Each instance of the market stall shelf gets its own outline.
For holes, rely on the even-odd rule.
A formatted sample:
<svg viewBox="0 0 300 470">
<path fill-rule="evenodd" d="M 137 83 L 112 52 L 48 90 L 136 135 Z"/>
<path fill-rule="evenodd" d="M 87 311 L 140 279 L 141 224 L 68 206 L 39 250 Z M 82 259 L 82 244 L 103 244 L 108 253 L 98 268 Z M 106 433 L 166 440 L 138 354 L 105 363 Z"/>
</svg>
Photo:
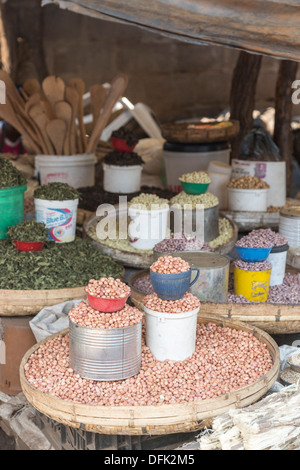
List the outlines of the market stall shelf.
<svg viewBox="0 0 300 470">
<path fill-rule="evenodd" d="M 84 286 L 80 287 L 59 289 L 35 290 L 18 290 L 0 289 L 0 316 L 18 316 L 35 315 L 40 312 L 43 308 L 64 302 L 71 299 L 82 299 L 86 297 Z"/>
<path fill-rule="evenodd" d="M 279 223 L 279 212 L 253 212 L 241 211 L 243 212 L 235 211 L 223 211 L 223 215 L 233 221 L 237 225 L 239 232 L 246 232 L 251 231 L 258 228 L 270 228 L 278 231 Z"/>
<path fill-rule="evenodd" d="M 259 304 L 245 304 L 201 302 L 201 306 L 199 316 L 210 314 L 214 314 L 224 318 L 247 323 L 254 327 L 260 328 L 270 334 L 294 334 L 300 332 L 300 305 L 289 305 L 265 303 Z M 131 276 L 129 280 L 129 285 L 131 289 L 131 300 L 136 307 L 143 311 L 143 300 L 146 294 L 135 287 L 136 281 L 149 276 L 149 270 L 143 270 Z M 287 272 L 295 273 L 295 271 L 287 269 Z"/>
<path fill-rule="evenodd" d="M 204 315 L 197 321 L 206 324 L 212 322 L 219 326 L 227 327 L 252 333 L 258 340 L 266 345 L 273 361 L 273 366 L 266 374 L 253 384 L 242 388 L 234 392 L 225 394 L 213 399 L 199 400 L 189 403 L 149 406 L 110 406 L 86 405 L 60 399 L 41 392 L 31 385 L 26 378 L 24 368 L 29 358 L 41 345 L 57 336 L 56 334 L 33 346 L 25 355 L 20 366 L 20 378 L 23 391 L 28 401 L 39 411 L 55 421 L 74 428 L 80 428 L 90 432 L 112 435 L 157 435 L 196 431 L 201 429 L 209 420 L 225 412 L 231 407 L 240 408 L 254 403 L 264 396 L 278 378 L 280 363 L 279 349 L 274 341 L 268 334 L 261 330 L 245 324 L 227 319 L 220 319 L 217 315 Z M 67 334 L 68 330 L 65 330 L 59 334 Z"/>
<path fill-rule="evenodd" d="M 150 267 L 154 260 L 154 256 L 152 251 L 133 250 L 129 251 L 121 250 L 107 245 L 99 240 L 96 240 L 90 236 L 89 232 L 97 223 L 99 219 L 94 213 L 90 218 L 85 220 L 83 224 L 83 238 L 92 244 L 100 251 L 110 256 L 117 261 L 121 262 L 126 267 L 130 267 L 140 269 L 145 269 Z M 238 228 L 236 224 L 228 218 L 223 217 L 228 220 L 232 229 L 232 235 L 227 242 L 217 248 L 213 249 L 213 252 L 223 255 L 228 254 L 233 249 L 238 238 Z"/>
</svg>

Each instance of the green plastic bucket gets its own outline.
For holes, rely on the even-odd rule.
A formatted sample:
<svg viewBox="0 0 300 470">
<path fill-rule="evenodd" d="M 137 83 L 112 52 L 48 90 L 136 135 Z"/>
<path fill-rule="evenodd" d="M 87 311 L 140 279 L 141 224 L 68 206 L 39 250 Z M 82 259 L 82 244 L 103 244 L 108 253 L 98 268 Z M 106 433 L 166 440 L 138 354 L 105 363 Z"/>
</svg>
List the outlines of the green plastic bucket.
<svg viewBox="0 0 300 470">
<path fill-rule="evenodd" d="M 8 238 L 7 233 L 9 227 L 16 225 L 24 220 L 24 194 L 27 188 L 27 184 L 22 186 L 17 186 L 8 188 L 0 189 L 0 215 L 1 213 L 0 222 L 0 239 L 4 239 Z"/>
</svg>

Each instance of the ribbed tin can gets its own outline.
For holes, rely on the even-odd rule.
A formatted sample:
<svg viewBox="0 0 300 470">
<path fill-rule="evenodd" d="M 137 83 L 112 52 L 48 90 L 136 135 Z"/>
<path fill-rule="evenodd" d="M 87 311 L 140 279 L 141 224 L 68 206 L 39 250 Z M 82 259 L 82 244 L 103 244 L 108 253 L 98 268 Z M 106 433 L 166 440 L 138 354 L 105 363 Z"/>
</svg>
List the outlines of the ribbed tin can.
<svg viewBox="0 0 300 470">
<path fill-rule="evenodd" d="M 125 379 L 138 374 L 141 366 L 141 347 L 142 321 L 129 327 L 105 329 L 92 328 L 81 326 L 70 321 L 69 327 L 70 349 L 70 367 L 83 378 L 98 381 L 113 381 Z"/>
</svg>

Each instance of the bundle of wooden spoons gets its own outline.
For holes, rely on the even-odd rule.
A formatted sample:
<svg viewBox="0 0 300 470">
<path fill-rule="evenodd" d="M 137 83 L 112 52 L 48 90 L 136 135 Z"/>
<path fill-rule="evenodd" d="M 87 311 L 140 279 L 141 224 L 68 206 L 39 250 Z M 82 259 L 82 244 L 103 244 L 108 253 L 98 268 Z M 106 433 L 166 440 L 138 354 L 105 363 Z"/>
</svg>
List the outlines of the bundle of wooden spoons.
<svg viewBox="0 0 300 470">
<path fill-rule="evenodd" d="M 90 136 L 87 136 L 84 123 L 83 102 L 83 96 L 85 92 L 85 82 L 79 78 L 73 78 L 66 84 L 60 77 L 52 76 L 46 77 L 41 84 L 37 79 L 28 79 L 23 83 L 20 94 L 8 74 L 0 69 L 0 79 L 6 84 L 6 104 L 0 104 L 0 117 L 11 124 L 22 135 L 25 147 L 33 153 L 41 155 L 65 155 L 88 154 L 94 153 L 102 133 L 108 122 L 115 104 L 123 95 L 127 87 L 128 79 L 125 75 L 118 75 L 112 81 L 111 86 L 108 92 L 102 85 L 97 84 L 90 87 L 91 103 L 93 118 L 93 126 Z"/>
</svg>

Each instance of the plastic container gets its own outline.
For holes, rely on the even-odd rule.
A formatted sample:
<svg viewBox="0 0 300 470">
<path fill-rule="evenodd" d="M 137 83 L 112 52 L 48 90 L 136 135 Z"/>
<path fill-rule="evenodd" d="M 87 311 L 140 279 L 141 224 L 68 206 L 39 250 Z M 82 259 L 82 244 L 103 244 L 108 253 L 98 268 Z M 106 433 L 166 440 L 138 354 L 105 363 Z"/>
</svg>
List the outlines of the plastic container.
<svg viewBox="0 0 300 470">
<path fill-rule="evenodd" d="M 244 261 L 252 263 L 255 262 L 261 262 L 265 261 L 268 257 L 272 249 L 272 247 L 268 248 L 252 248 L 242 247 L 236 246 L 237 253 L 239 258 L 240 258 Z"/>
<path fill-rule="evenodd" d="M 171 360 L 176 361 L 183 361 L 193 355 L 195 351 L 196 343 L 197 320 L 198 308 L 190 312 L 180 313 L 160 313 L 144 307 L 146 318 L 146 344 L 155 358 L 159 361 Z"/>
<path fill-rule="evenodd" d="M 284 280 L 286 270 L 287 254 L 289 249 L 289 245 L 287 244 L 282 246 L 277 247 L 273 247 L 269 256 L 268 260 L 272 265 L 272 269 L 270 282 L 270 286 L 282 285 Z"/>
<path fill-rule="evenodd" d="M 8 238 L 7 232 L 9 227 L 13 226 L 18 224 L 24 220 L 24 194 L 27 188 L 27 184 L 22 186 L 17 186 L 9 188 L 0 189 L 0 215 L 1 213 L 0 222 L 0 239 L 4 239 Z"/>
<path fill-rule="evenodd" d="M 270 283 L 271 274 L 271 270 L 259 271 L 248 271 L 234 268 L 234 289 L 235 295 L 240 295 L 244 297 L 248 300 L 254 302 L 266 302 L 268 299 Z"/>
<path fill-rule="evenodd" d="M 158 295 L 158 297 L 164 300 L 177 300 L 182 298 L 188 290 L 197 280 L 200 274 L 200 270 L 197 268 L 192 268 L 185 272 L 170 274 L 166 274 L 154 272 L 150 269 L 150 277 L 154 292 Z M 193 271 L 196 271 L 196 276 L 191 282 L 191 276 Z"/>
<path fill-rule="evenodd" d="M 229 165 L 230 159 L 230 145 L 226 142 L 220 142 L 201 144 L 178 144 L 165 142 L 162 153 L 164 159 L 167 183 L 169 189 L 177 192 L 181 192 L 181 186 L 178 180 L 182 174 L 183 174 L 195 171 L 206 171 L 208 166 L 211 161 L 220 161 Z"/>
<path fill-rule="evenodd" d="M 78 325 L 71 321 L 69 325 L 70 347 L 70 367 L 83 378 L 98 381 L 113 381 L 122 380 L 135 375 L 139 373 L 141 365 L 142 322 L 123 328 L 113 328 L 109 329 L 91 328 Z"/>
<path fill-rule="evenodd" d="M 16 240 L 14 240 L 13 243 L 16 249 L 21 252 L 37 252 L 42 250 L 44 246 L 45 242 L 24 242 Z"/>
<path fill-rule="evenodd" d="M 142 210 L 129 206 L 128 211 L 128 215 L 131 220 L 131 222 L 128 227 L 129 241 L 132 247 L 141 250 L 152 250 L 156 244 L 166 238 L 168 232 L 169 212 L 169 206 L 155 210 Z"/>
<path fill-rule="evenodd" d="M 231 179 L 232 167 L 225 163 L 214 161 L 208 165 L 207 172 L 211 180 L 209 191 L 219 199 L 219 204 L 220 210 L 227 210 L 228 206 L 228 197 L 227 186 Z"/>
<path fill-rule="evenodd" d="M 48 184 L 52 182 L 61 182 L 66 183 L 75 188 L 93 186 L 95 185 L 95 166 L 97 162 L 97 158 L 92 154 L 79 154 L 81 155 L 64 156 L 42 155 L 35 156 L 35 163 L 36 175 L 42 185 Z"/>
<path fill-rule="evenodd" d="M 240 211 L 249 212 L 266 212 L 268 205 L 268 193 L 269 189 L 247 189 L 227 188 L 228 194 L 228 210 L 242 212 Z"/>
<path fill-rule="evenodd" d="M 235 159 L 231 161 L 232 167 L 232 179 L 238 178 L 247 175 L 258 177 L 262 179 L 269 184 L 270 187 L 267 198 L 267 207 L 270 206 L 283 207 L 286 203 L 286 162 L 271 162 L 259 161 L 239 160 Z"/>
<path fill-rule="evenodd" d="M 125 166 L 109 165 L 103 162 L 103 169 L 104 173 L 103 186 L 104 190 L 111 193 L 128 194 L 140 191 L 141 185 L 141 175 L 143 167 L 140 165 Z"/>
<path fill-rule="evenodd" d="M 300 247 L 300 208 L 294 207 L 290 208 L 284 209 L 280 212 L 279 227 L 279 233 L 285 237 L 288 241 L 289 247 Z"/>
<path fill-rule="evenodd" d="M 35 208 L 35 217 L 37 222 L 42 222 L 49 230 L 49 240 L 61 243 L 71 242 L 75 240 L 76 232 L 77 210 L 79 199 L 60 201 L 45 200 L 34 198 Z"/>
<path fill-rule="evenodd" d="M 186 182 L 180 181 L 182 188 L 183 191 L 188 194 L 194 195 L 198 195 L 206 193 L 210 184 L 210 183 L 205 184 L 195 183 Z"/>
<path fill-rule="evenodd" d="M 134 149 L 136 145 L 136 143 L 130 146 L 128 145 L 127 144 L 125 139 L 115 138 L 117 137 L 111 137 L 111 143 L 114 150 L 122 152 L 132 152 Z"/>
<path fill-rule="evenodd" d="M 116 312 L 124 308 L 125 305 L 130 295 L 126 297 L 117 299 L 106 299 L 93 296 L 87 292 L 87 297 L 89 305 L 94 309 L 101 312 L 111 313 Z"/>
</svg>

